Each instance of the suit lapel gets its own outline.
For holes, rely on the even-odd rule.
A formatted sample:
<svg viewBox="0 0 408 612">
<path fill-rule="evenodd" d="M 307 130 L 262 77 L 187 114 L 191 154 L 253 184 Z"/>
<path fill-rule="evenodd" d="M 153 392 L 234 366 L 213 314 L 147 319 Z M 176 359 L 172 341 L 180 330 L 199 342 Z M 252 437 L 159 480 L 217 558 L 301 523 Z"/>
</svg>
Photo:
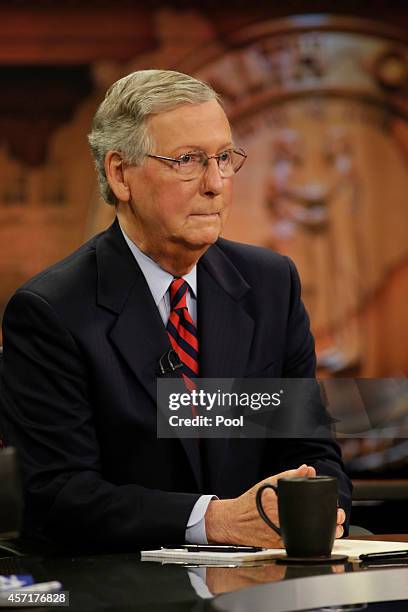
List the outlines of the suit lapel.
<svg viewBox="0 0 408 612">
<path fill-rule="evenodd" d="M 160 357 L 171 348 L 167 333 L 145 278 L 133 255 L 125 243 L 117 219 L 108 231 L 100 238 L 97 245 L 98 285 L 98 305 L 117 313 L 117 319 L 110 331 L 110 339 L 135 376 L 148 393 L 157 407 L 157 371 Z M 202 488 L 201 464 L 196 440 L 180 438 L 189 460 L 199 488 Z"/>
<path fill-rule="evenodd" d="M 169 349 L 167 334 L 145 278 L 135 259 L 124 240 L 117 221 L 113 225 L 97 243 L 98 279 L 98 304 L 115 312 L 118 316 L 110 331 L 110 339 L 155 403 L 156 401 L 156 372 L 161 355 Z"/>
<path fill-rule="evenodd" d="M 242 377 L 248 361 L 254 326 L 254 321 L 244 308 L 242 299 L 251 288 L 219 247 L 215 245 L 209 249 L 199 262 L 198 269 L 198 330 L 200 342 L 200 376 L 210 378 L 237 378 Z"/>
</svg>

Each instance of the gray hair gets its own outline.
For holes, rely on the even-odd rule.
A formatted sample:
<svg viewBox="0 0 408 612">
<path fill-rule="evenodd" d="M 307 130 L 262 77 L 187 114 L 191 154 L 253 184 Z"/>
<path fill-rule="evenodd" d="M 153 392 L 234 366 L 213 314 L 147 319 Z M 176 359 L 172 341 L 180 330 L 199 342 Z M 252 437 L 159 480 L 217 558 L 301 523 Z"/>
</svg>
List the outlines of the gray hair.
<svg viewBox="0 0 408 612">
<path fill-rule="evenodd" d="M 152 150 L 152 140 L 148 130 L 147 119 L 152 114 L 169 111 L 182 104 L 199 104 L 215 99 L 219 101 L 219 96 L 207 83 L 185 74 L 167 70 L 140 70 L 132 73 L 115 82 L 108 90 L 94 117 L 91 131 L 88 137 L 95 163 L 101 195 L 107 203 L 115 205 L 117 200 L 107 180 L 104 165 L 106 153 L 112 150 L 120 151 L 127 161 L 134 164 L 141 164 L 148 152 Z"/>
</svg>

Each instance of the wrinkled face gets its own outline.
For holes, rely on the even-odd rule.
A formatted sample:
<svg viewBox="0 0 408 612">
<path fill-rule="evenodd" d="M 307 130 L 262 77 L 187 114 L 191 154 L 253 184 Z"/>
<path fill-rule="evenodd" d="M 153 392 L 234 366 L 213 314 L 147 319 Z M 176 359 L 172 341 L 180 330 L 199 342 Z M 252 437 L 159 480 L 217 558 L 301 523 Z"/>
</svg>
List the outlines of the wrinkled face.
<svg viewBox="0 0 408 612">
<path fill-rule="evenodd" d="M 146 156 L 142 166 L 128 166 L 124 172 L 129 191 L 129 204 L 133 210 L 131 226 L 134 241 L 148 254 L 181 247 L 190 250 L 199 250 L 214 243 L 222 231 L 231 202 L 233 178 L 221 178 L 216 159 L 211 159 L 201 175 L 195 179 L 183 180 L 172 163 Z M 148 126 L 154 144 L 152 154 L 176 158 L 185 153 L 201 150 L 210 156 L 232 147 L 231 129 L 225 113 L 216 100 L 199 104 L 186 104 L 169 111 L 150 116 Z"/>
</svg>

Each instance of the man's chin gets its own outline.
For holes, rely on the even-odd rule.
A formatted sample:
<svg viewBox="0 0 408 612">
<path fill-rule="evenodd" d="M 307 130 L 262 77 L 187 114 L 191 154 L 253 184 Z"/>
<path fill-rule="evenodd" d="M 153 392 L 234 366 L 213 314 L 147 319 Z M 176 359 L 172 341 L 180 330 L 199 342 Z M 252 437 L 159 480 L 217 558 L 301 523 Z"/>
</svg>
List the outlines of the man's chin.
<svg viewBox="0 0 408 612">
<path fill-rule="evenodd" d="M 202 233 L 195 235 L 193 232 L 187 236 L 186 235 L 185 243 L 188 248 L 192 250 L 204 250 L 208 248 L 218 240 L 220 233 L 219 229 L 218 231 L 214 231 Z"/>
</svg>

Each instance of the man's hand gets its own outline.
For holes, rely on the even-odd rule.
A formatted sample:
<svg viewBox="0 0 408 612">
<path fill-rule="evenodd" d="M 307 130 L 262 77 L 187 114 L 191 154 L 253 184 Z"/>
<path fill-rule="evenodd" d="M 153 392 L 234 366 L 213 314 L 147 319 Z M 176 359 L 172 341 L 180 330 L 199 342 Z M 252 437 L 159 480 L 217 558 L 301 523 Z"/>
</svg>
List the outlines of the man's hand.
<svg viewBox="0 0 408 612">
<path fill-rule="evenodd" d="M 256 505 L 256 493 L 259 487 L 264 484 L 272 484 L 276 485 L 278 480 L 283 477 L 312 477 L 316 475 L 315 469 L 304 464 L 298 468 L 286 471 L 270 477 L 260 482 L 237 498 L 224 500 L 211 500 L 205 515 L 206 533 L 209 542 L 249 545 L 274 548 L 283 546 L 281 538 L 271 529 L 265 523 L 258 513 Z M 275 524 L 279 525 L 277 502 L 277 497 L 271 489 L 263 492 L 262 500 L 263 506 L 268 516 Z"/>
<path fill-rule="evenodd" d="M 337 513 L 337 519 L 336 534 L 336 538 L 340 538 L 343 536 L 344 532 L 343 524 L 345 520 L 346 516 L 345 512 L 342 508 L 338 508 Z"/>
</svg>

